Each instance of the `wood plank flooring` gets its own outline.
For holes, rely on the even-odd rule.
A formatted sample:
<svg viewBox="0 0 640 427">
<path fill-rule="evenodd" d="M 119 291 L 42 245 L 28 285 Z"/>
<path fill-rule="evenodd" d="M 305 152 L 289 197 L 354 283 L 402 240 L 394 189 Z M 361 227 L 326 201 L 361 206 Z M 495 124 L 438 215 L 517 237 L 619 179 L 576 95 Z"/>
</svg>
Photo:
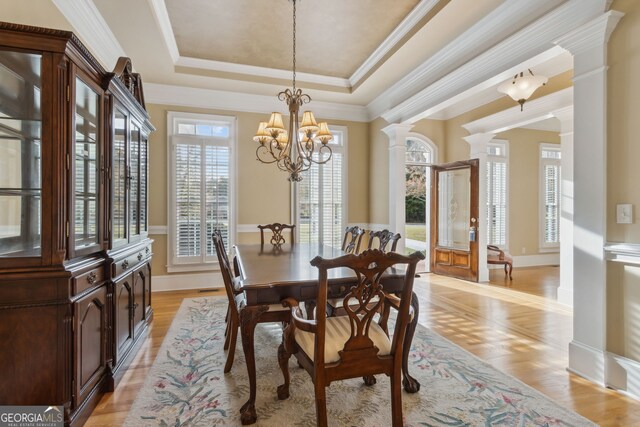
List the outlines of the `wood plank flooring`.
<svg viewBox="0 0 640 427">
<path fill-rule="evenodd" d="M 572 314 L 570 309 L 554 302 L 558 284 L 558 268 L 554 267 L 514 268 L 513 281 L 503 279 L 503 270 L 491 270 L 490 284 L 475 284 L 431 274 L 422 274 L 415 284 L 420 300 L 419 322 L 499 369 L 517 378 L 548 396 L 559 404 L 571 409 L 603 426 L 640 426 L 640 402 L 614 391 L 603 388 L 567 372 L 568 344 L 572 336 Z M 184 298 L 224 294 L 221 290 L 206 292 L 189 291 L 154 293 L 152 301 L 155 313 L 149 336 L 115 391 L 104 396 L 88 421 L 86 426 L 117 426 L 122 424 L 153 362 L 176 312 Z M 420 392 L 429 392 L 427 387 Z"/>
</svg>

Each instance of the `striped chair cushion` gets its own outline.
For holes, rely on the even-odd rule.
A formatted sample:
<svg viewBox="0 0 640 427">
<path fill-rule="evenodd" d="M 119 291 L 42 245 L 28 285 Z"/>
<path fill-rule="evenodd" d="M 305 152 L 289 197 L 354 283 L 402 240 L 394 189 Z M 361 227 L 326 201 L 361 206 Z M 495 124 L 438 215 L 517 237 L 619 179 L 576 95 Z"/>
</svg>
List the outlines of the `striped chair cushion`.
<svg viewBox="0 0 640 427">
<path fill-rule="evenodd" d="M 338 352 L 343 350 L 345 342 L 350 338 L 351 333 L 350 324 L 348 316 L 339 316 L 326 319 L 325 347 L 324 353 L 325 363 L 333 363 L 339 361 L 340 357 Z M 369 331 L 369 337 L 379 350 L 378 355 L 380 356 L 389 355 L 391 350 L 391 341 L 377 323 L 372 322 Z M 315 334 L 300 330 L 296 330 L 295 335 L 295 339 L 299 346 L 312 361 L 314 358 Z"/>
</svg>

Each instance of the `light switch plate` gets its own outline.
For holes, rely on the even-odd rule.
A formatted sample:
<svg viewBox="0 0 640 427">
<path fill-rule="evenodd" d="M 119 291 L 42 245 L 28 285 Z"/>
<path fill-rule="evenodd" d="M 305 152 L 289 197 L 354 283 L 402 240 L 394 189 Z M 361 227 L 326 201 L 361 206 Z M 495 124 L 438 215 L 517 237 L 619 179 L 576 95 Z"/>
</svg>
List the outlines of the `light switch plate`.
<svg viewBox="0 0 640 427">
<path fill-rule="evenodd" d="M 633 221 L 633 204 L 617 204 L 616 209 L 616 219 L 618 224 L 631 224 Z"/>
</svg>

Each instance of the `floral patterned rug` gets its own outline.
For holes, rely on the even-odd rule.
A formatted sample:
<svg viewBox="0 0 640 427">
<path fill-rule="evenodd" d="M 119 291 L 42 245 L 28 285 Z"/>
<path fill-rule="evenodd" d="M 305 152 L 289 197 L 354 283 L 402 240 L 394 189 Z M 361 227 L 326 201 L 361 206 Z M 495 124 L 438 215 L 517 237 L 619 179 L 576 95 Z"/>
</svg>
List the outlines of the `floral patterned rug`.
<svg viewBox="0 0 640 427">
<path fill-rule="evenodd" d="M 238 338 L 235 362 L 230 373 L 222 373 L 227 355 L 223 350 L 225 324 L 226 298 L 203 298 L 185 299 L 177 314 L 146 380 L 137 397 L 125 422 L 125 426 L 187 426 L 240 425 L 239 410 L 248 397 L 248 381 L 241 344 Z M 426 328 L 418 325 L 410 358 L 410 372 L 423 386 L 417 394 L 403 393 L 403 413 L 406 426 L 593 426 L 591 422 L 569 410 L 562 408 L 540 393 L 519 381 L 499 371 Z M 294 358 L 290 360 L 291 384 L 291 397 L 283 402 L 277 399 L 276 388 L 282 381 L 282 375 L 277 363 L 277 348 L 281 339 L 280 325 L 261 324 L 256 328 L 255 339 L 258 392 L 256 407 L 258 418 L 257 426 L 316 426 L 313 386 L 308 374 L 297 366 Z M 327 390 L 329 426 L 390 426 L 389 382 L 386 376 L 377 376 L 377 384 L 368 388 L 361 379 L 335 382 Z"/>
</svg>

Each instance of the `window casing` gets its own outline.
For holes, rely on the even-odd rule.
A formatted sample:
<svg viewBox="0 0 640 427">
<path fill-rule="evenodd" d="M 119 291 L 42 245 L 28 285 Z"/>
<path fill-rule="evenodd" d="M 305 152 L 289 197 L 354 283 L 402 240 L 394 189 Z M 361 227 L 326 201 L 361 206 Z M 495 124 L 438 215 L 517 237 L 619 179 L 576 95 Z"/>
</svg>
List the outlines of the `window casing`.
<svg viewBox="0 0 640 427">
<path fill-rule="evenodd" d="M 297 226 L 297 241 L 303 243 L 318 243 L 336 247 L 341 246 L 346 224 L 347 210 L 347 181 L 346 177 L 347 165 L 347 127 L 329 126 L 334 138 L 330 143 L 332 151 L 331 160 L 324 164 L 313 164 L 308 171 L 304 171 L 302 180 L 294 185 L 294 214 Z"/>
<path fill-rule="evenodd" d="M 540 221 L 539 227 L 540 233 L 540 251 L 555 251 L 559 250 L 560 229 L 561 199 L 561 149 L 559 145 L 555 144 L 540 144 L 540 213 L 539 217 Z"/>
<path fill-rule="evenodd" d="M 235 117 L 173 112 L 168 112 L 168 168 L 169 172 L 168 229 L 168 272 L 205 270 L 217 268 L 217 255 L 210 236 L 216 227 L 221 230 L 227 249 L 232 245 L 235 232 L 235 154 L 236 122 Z"/>
<path fill-rule="evenodd" d="M 508 241 L 508 146 L 507 141 L 493 140 L 487 146 L 487 224 L 487 244 L 499 246 L 506 249 Z"/>
</svg>

